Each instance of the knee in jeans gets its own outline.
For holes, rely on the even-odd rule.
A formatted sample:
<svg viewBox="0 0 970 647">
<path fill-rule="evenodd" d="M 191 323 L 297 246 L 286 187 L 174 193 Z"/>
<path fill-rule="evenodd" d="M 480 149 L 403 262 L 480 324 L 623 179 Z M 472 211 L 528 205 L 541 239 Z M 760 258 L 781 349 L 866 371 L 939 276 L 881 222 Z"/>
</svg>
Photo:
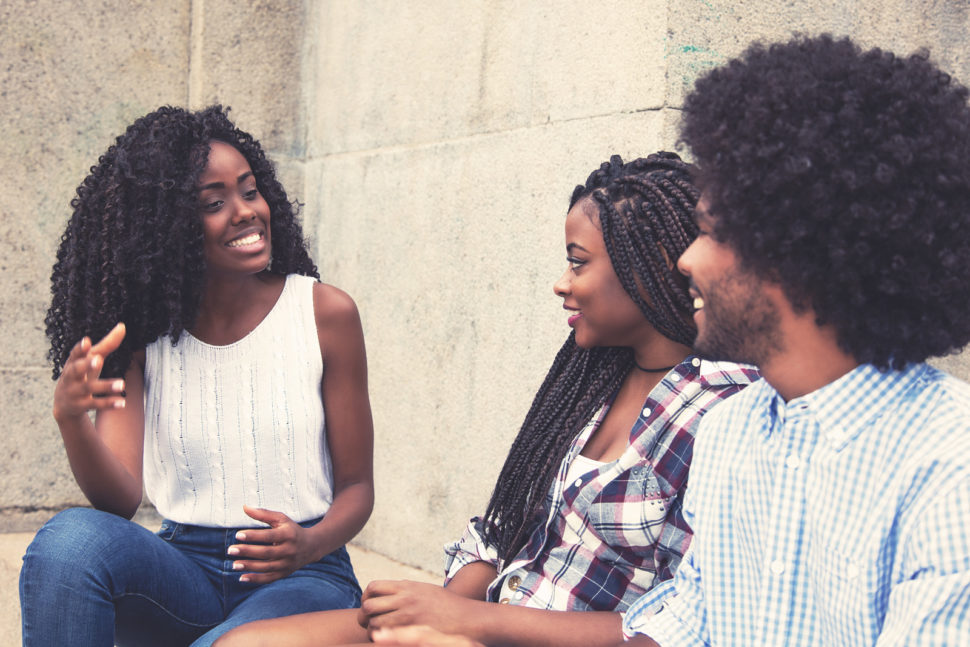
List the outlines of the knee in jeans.
<svg viewBox="0 0 970 647">
<path fill-rule="evenodd" d="M 26 568 L 30 565 L 49 565 L 63 570 L 66 574 L 75 569 L 83 569 L 106 550 L 104 515 L 109 514 L 85 508 L 72 508 L 58 513 L 40 529 L 29 546 L 24 559 Z"/>
</svg>

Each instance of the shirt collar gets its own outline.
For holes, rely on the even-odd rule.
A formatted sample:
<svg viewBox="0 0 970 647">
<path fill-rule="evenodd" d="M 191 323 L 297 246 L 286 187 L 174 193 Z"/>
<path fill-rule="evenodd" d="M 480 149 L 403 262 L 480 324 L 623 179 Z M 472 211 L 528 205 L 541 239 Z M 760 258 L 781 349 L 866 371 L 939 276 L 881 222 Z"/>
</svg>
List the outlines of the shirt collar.
<svg viewBox="0 0 970 647">
<path fill-rule="evenodd" d="M 818 423 L 820 432 L 835 452 L 840 450 L 887 412 L 896 407 L 913 384 L 922 377 L 927 369 L 926 364 L 912 364 L 901 370 L 881 370 L 870 364 L 862 364 L 834 381 L 810 393 L 785 403 L 775 391 L 773 400 L 768 406 L 772 407 L 774 415 L 784 418 L 787 412 L 795 410 L 809 410 Z"/>
</svg>

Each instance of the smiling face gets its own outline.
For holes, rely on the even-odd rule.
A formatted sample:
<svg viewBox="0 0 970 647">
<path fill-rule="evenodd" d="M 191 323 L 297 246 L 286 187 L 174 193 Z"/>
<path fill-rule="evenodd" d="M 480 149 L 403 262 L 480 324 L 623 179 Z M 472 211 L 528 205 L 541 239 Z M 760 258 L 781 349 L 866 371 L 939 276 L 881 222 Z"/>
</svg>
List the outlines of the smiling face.
<svg viewBox="0 0 970 647">
<path fill-rule="evenodd" d="M 204 248 L 208 273 L 213 274 L 254 274 L 264 270 L 269 266 L 271 251 L 270 208 L 257 189 L 255 178 L 247 161 L 235 147 L 220 141 L 212 141 L 206 165 L 199 179 L 199 203 L 204 232 Z"/>
<path fill-rule="evenodd" d="M 654 330 L 622 286 L 614 270 L 599 227 L 599 218 L 597 206 L 589 197 L 577 202 L 567 214 L 565 226 L 568 268 L 554 285 L 554 292 L 563 299 L 563 306 L 569 313 L 567 323 L 576 330 L 575 343 L 584 348 L 607 346 L 633 346 Z"/>
<path fill-rule="evenodd" d="M 695 212 L 700 234 L 678 259 L 678 268 L 689 279 L 691 295 L 694 301 L 694 319 L 698 332 L 694 347 L 696 353 L 711 359 L 748 363 L 761 366 L 783 347 L 779 311 L 769 294 L 769 283 L 741 268 L 734 252 L 728 245 L 715 239 L 713 235 L 714 221 L 708 212 L 706 202 L 702 197 Z"/>
</svg>

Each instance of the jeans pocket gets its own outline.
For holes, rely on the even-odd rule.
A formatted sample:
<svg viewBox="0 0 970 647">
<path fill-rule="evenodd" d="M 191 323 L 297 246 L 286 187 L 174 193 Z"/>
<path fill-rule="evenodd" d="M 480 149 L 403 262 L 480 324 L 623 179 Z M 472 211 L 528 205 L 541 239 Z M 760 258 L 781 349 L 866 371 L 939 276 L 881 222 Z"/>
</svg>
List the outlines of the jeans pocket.
<svg viewBox="0 0 970 647">
<path fill-rule="evenodd" d="M 157 536 L 167 542 L 171 542 L 175 537 L 179 528 L 180 524 L 167 519 L 165 519 L 156 533 Z"/>
</svg>

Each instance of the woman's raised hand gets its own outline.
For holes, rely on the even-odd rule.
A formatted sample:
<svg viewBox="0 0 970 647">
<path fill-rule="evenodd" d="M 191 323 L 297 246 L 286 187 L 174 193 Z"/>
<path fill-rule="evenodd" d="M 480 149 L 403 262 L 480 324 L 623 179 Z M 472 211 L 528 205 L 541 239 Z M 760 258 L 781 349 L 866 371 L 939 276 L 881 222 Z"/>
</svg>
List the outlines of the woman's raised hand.
<svg viewBox="0 0 970 647">
<path fill-rule="evenodd" d="M 53 411 L 54 418 L 60 423 L 80 416 L 91 410 L 121 408 L 125 406 L 125 381 L 118 378 L 104 380 L 99 377 L 104 364 L 104 358 L 119 347 L 126 334 L 124 323 L 118 323 L 103 339 L 93 345 L 89 337 L 85 337 L 74 346 L 69 355 L 55 387 Z"/>
</svg>

